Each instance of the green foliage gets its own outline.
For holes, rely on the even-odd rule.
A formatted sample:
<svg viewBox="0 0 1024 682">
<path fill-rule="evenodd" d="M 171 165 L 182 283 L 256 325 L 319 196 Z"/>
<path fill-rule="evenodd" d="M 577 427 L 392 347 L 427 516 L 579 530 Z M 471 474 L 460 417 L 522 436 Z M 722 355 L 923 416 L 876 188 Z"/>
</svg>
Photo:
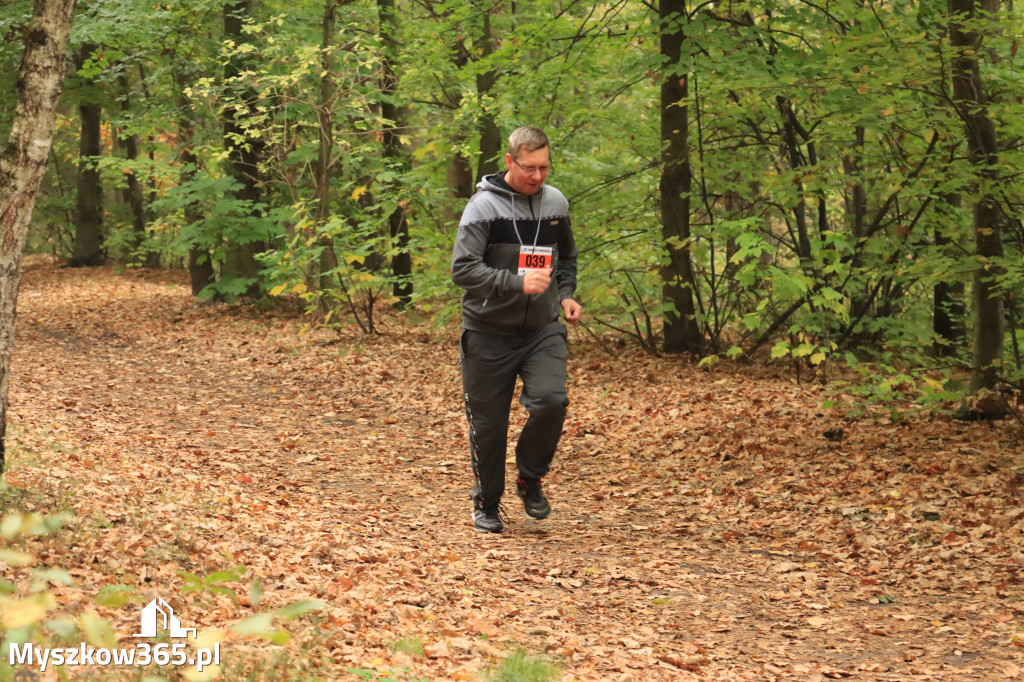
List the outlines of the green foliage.
<svg viewBox="0 0 1024 682">
<path fill-rule="evenodd" d="M 369 680 L 376 682 L 383 682 L 388 680 L 406 682 L 429 682 L 429 678 L 424 677 L 414 676 L 411 671 L 403 666 L 397 666 L 385 671 L 362 668 L 349 668 L 345 671 L 358 679 Z"/>
<path fill-rule="evenodd" d="M 183 571 L 178 571 L 178 576 L 182 578 L 184 582 L 182 589 L 183 595 L 193 592 L 225 595 L 230 597 L 237 602 L 237 596 L 233 588 L 227 587 L 225 583 L 237 583 L 242 579 L 246 571 L 246 566 L 237 566 L 203 576 L 196 575 Z"/>
<path fill-rule="evenodd" d="M 376 332 L 375 306 L 396 279 L 382 265 L 382 260 L 394 254 L 397 249 L 390 237 L 371 221 L 350 223 L 334 217 L 319 225 L 310 216 L 302 217 L 297 211 L 294 222 L 294 235 L 284 247 L 264 253 L 260 258 L 265 267 L 268 291 L 271 296 L 296 295 L 305 303 L 306 310 L 317 319 L 318 324 L 338 327 L 347 315 L 366 333 Z M 325 249 L 330 251 L 335 267 L 321 268 Z M 330 286 L 321 288 L 320 283 L 325 279 L 330 282 Z"/>
<path fill-rule="evenodd" d="M 491 668 L 485 674 L 486 679 L 492 682 L 552 682 L 560 677 L 561 671 L 555 663 L 544 657 L 529 654 L 522 650 L 517 650 L 502 660 L 498 665 Z"/>
<path fill-rule="evenodd" d="M 114 630 L 109 621 L 86 607 L 80 613 L 53 617 L 60 607 L 51 585 L 74 586 L 73 577 L 64 569 L 39 567 L 28 571 L 29 580 L 12 581 L 0 578 L 0 682 L 16 680 L 17 672 L 8 653 L 11 646 L 29 643 L 41 648 L 73 646 L 84 641 L 97 648 L 115 649 L 119 646 Z M 72 517 L 64 513 L 51 515 L 14 513 L 0 517 L 0 561 L 13 568 L 26 569 L 35 565 L 35 557 L 18 546 L 23 538 L 57 533 Z M 257 637 L 277 645 L 286 644 L 292 636 L 280 626 L 321 610 L 325 607 L 319 600 L 303 600 L 251 616 L 231 626 L 234 632 L 244 637 Z M 201 576 L 179 571 L 184 582 L 182 593 L 237 596 L 229 584 L 241 581 L 247 569 L 243 565 Z M 90 600 L 98 607 L 116 609 L 145 600 L 138 589 L 128 585 L 106 585 Z"/>
<path fill-rule="evenodd" d="M 423 639 L 417 636 L 404 636 L 393 643 L 391 648 L 396 652 L 400 653 L 404 653 L 415 658 L 421 658 L 425 656 L 425 645 Z"/>
<path fill-rule="evenodd" d="M 67 619 L 53 619 L 48 616 L 58 608 L 57 600 L 50 589 L 50 584 L 73 585 L 73 579 L 64 569 L 34 568 L 29 573 L 30 579 L 26 586 L 23 582 L 15 583 L 6 579 L 0 580 L 0 654 L 0 681 L 5 682 L 14 679 L 15 673 L 7 654 L 10 646 L 45 639 L 65 637 L 79 629 L 85 634 L 87 629 L 96 635 L 105 636 L 102 625 L 92 616 L 76 623 Z M 13 513 L 0 517 L 0 561 L 12 568 L 26 568 L 35 565 L 35 557 L 20 546 L 25 537 L 48 535 L 56 532 L 70 520 L 70 515 L 63 513 L 52 515 Z"/>
<path fill-rule="evenodd" d="M 111 621 L 97 614 L 98 609 L 117 610 L 131 607 L 133 620 L 138 607 L 153 597 L 136 586 L 121 584 L 103 585 L 94 596 L 69 606 L 65 600 L 58 601 L 54 587 L 71 587 L 87 595 L 92 591 L 76 583 L 69 571 L 63 568 L 39 565 L 36 550 L 40 542 L 69 542 L 67 536 L 80 530 L 70 513 L 24 513 L 19 508 L 44 504 L 53 507 L 53 499 L 37 498 L 38 494 L 0 481 L 0 561 L 6 568 L 0 580 L 0 682 L 9 682 L 24 676 L 27 672 L 10 664 L 9 647 L 31 643 L 39 649 L 77 647 L 83 642 L 97 648 L 127 648 L 124 642 L 118 643 Z M 232 629 L 240 636 L 258 638 L 280 646 L 292 637 L 282 626 L 321 611 L 323 604 L 316 600 L 302 600 L 257 613 L 233 625 Z M 183 582 L 180 592 L 191 600 L 226 595 L 235 600 L 235 589 L 245 577 L 247 567 L 238 566 L 206 574 L 178 573 Z M 251 670 L 274 664 L 248 655 L 233 657 L 233 664 L 241 670 Z M 301 664 L 291 661 L 279 669 L 297 671 L 318 660 L 307 650 Z M 213 679 L 223 672 L 216 667 L 208 667 L 202 678 L 194 676 L 190 670 L 178 671 L 187 679 Z M 200 633 L 197 646 L 212 646 L 221 637 L 216 632 Z M 253 610 L 259 602 L 261 590 L 258 582 L 253 582 L 249 597 Z M 64 668 L 51 666 L 46 674 L 64 675 Z M 307 646 L 310 635 L 304 631 L 298 647 Z M 24 453 L 19 450 L 19 462 L 26 463 Z"/>
<path fill-rule="evenodd" d="M 361 0 L 336 7 L 333 29 L 324 34 L 324 5 L 266 5 L 254 9 L 241 37 L 225 39 L 220 5 L 104 0 L 81 11 L 75 34 L 100 46 L 75 79 L 69 79 L 65 102 L 100 99 L 113 132 L 138 137 L 141 156 L 130 162 L 112 149 L 97 161 L 108 189 L 107 252 L 127 260 L 184 265 L 190 251 L 214 267 L 215 281 L 203 294 L 223 298 L 241 295 L 258 279 L 270 298 L 305 308 L 314 323 L 377 333 L 381 304 L 394 303 L 391 259 L 401 251 L 387 220 L 398 209 L 409 223 L 415 306 L 439 327 L 456 318 L 459 294 L 448 279 L 448 256 L 463 198 L 454 196 L 452 181 L 461 167 L 476 175 L 490 125 L 502 134 L 527 121 L 545 128 L 552 137 L 554 169 L 549 181 L 569 196 L 581 255 L 580 292 L 588 331 L 631 340 L 657 353 L 666 304 L 659 273 L 667 254 L 659 212 L 661 84 L 665 78 L 687 78 L 691 182 L 688 244 L 695 276 L 690 288 L 709 355 L 791 363 L 818 371 L 849 358 L 900 374 L 929 365 L 936 344 L 959 351 L 946 367 L 952 373 L 968 365 L 968 338 L 942 339 L 932 327 L 936 286 L 950 287 L 958 328 L 972 329 L 972 274 L 984 266 L 1008 302 L 1007 343 L 1001 378 L 1014 384 L 1024 380 L 1018 336 L 1022 311 L 1009 310 L 1021 294 L 1024 233 L 1017 218 L 1021 186 L 1022 86 L 1015 59 L 1020 14 L 981 15 L 961 23 L 985 37 L 978 52 L 990 116 L 1001 139 L 999 187 L 987 187 L 966 149 L 963 121 L 951 100 L 949 20 L 945 6 L 927 2 L 872 4 L 842 0 L 826 5 L 765 0 L 693 5 L 663 24 L 643 2 L 596 6 L 551 3 L 397 2 L 397 23 L 383 36 L 377 3 Z M 68 253 L 77 160 L 76 116 L 70 108 L 58 126 L 52 166 L 41 191 L 32 248 Z M 980 196 L 996 196 L 1004 212 L 1004 255 L 982 262 L 973 256 L 972 211 Z M 230 166 L 224 138 L 258 152 L 257 199 L 241 199 L 238 174 Z M 147 232 L 141 242 L 119 194 L 131 176 L 146 187 Z M 226 259 L 242 243 L 262 252 L 257 275 L 230 275 Z M 658 34 L 671 28 L 686 38 L 680 63 L 662 64 Z M 0 8 L 0 29 L 15 26 L 28 8 L 22 3 Z M 397 91 L 382 80 L 386 56 L 398 79 Z M 394 132 L 401 157 L 385 156 L 384 139 Z M 5 43 L 0 60 L 12 66 L 18 53 Z M 397 107 L 393 122 L 381 114 L 384 103 Z M 224 117 L 238 125 L 226 134 Z"/>
<path fill-rule="evenodd" d="M 288 632 L 278 627 L 279 624 L 290 622 L 302 616 L 322 610 L 324 606 L 323 602 L 316 600 L 303 600 L 277 609 L 273 611 L 261 613 L 251 616 L 233 625 L 231 629 L 242 636 L 256 636 L 277 645 L 282 645 L 288 642 L 291 638 Z"/>
</svg>

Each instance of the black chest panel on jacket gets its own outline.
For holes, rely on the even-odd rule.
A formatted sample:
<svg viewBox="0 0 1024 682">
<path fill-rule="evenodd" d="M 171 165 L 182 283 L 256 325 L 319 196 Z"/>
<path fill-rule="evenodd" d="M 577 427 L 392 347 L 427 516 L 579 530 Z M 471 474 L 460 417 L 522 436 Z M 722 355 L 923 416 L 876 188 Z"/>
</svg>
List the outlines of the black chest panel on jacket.
<svg viewBox="0 0 1024 682">
<path fill-rule="evenodd" d="M 538 228 L 537 219 L 517 219 L 514 224 L 511 218 L 502 217 L 491 220 L 490 233 L 488 242 L 492 244 L 511 244 L 520 245 L 520 239 L 523 245 L 551 245 L 560 243 L 567 219 L 559 217 L 541 219 L 540 224 L 540 235 L 535 235 Z M 518 238 L 516 233 L 518 227 Z"/>
</svg>

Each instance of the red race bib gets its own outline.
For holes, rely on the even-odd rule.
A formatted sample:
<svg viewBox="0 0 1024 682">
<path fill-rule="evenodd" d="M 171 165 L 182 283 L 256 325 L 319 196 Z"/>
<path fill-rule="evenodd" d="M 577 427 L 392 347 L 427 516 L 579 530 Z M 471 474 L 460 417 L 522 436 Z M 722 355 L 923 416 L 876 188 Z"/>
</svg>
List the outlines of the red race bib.
<svg viewBox="0 0 1024 682">
<path fill-rule="evenodd" d="M 552 267 L 553 253 L 553 247 L 533 246 L 522 245 L 519 256 L 519 264 L 518 275 L 524 275 L 531 270 L 548 269 Z"/>
</svg>

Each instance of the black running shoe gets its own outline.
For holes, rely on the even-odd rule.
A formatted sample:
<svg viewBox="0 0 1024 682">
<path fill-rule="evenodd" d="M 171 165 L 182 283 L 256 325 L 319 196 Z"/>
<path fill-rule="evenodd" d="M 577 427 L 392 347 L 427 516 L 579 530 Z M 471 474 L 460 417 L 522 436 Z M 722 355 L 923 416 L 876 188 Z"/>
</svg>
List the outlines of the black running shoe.
<svg viewBox="0 0 1024 682">
<path fill-rule="evenodd" d="M 538 520 L 546 518 L 550 515 L 551 511 L 550 505 L 543 491 L 540 479 L 525 478 L 520 476 L 517 481 L 517 494 L 523 502 L 526 514 L 532 518 Z"/>
<path fill-rule="evenodd" d="M 477 531 L 492 533 L 501 533 L 503 529 L 503 524 L 499 514 L 499 508 L 497 506 L 489 508 L 482 508 L 474 509 L 473 514 L 474 527 Z"/>
</svg>

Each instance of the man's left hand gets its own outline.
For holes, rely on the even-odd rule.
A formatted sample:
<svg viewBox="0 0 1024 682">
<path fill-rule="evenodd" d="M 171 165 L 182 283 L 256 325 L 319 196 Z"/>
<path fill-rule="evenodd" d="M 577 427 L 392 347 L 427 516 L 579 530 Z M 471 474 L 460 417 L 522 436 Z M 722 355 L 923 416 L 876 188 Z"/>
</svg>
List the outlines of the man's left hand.
<svg viewBox="0 0 1024 682">
<path fill-rule="evenodd" d="M 566 321 L 571 324 L 574 325 L 578 324 L 582 313 L 582 306 L 571 298 L 561 299 L 561 306 L 563 310 Z"/>
</svg>

